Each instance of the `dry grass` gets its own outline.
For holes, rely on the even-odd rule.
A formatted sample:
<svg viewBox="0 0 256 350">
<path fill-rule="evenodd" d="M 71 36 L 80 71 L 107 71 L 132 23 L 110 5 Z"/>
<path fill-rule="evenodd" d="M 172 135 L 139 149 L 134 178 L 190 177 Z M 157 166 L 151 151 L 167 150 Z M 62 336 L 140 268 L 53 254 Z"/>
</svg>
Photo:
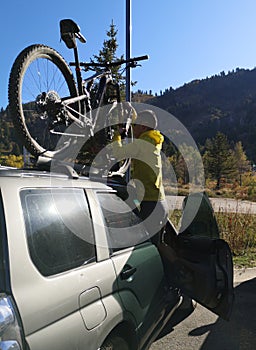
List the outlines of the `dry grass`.
<svg viewBox="0 0 256 350">
<path fill-rule="evenodd" d="M 251 214 L 249 213 L 243 214 L 236 212 L 232 213 L 220 212 L 215 213 L 218 224 L 220 231 L 220 237 L 227 241 L 231 249 L 233 256 L 234 265 L 237 267 L 256 267 L 256 233 L 255 229 L 256 225 L 256 215 Z M 177 228 L 181 217 L 181 210 L 174 210 L 171 215 L 170 218 L 175 226 Z"/>
<path fill-rule="evenodd" d="M 256 224 L 256 215 L 250 214 L 251 213 L 243 214 L 236 212 L 234 213 L 216 213 L 217 220 L 220 230 L 221 234 L 221 238 L 227 241 L 232 251 L 235 265 L 251 267 L 256 265 L 256 234 L 255 230 Z"/>
</svg>

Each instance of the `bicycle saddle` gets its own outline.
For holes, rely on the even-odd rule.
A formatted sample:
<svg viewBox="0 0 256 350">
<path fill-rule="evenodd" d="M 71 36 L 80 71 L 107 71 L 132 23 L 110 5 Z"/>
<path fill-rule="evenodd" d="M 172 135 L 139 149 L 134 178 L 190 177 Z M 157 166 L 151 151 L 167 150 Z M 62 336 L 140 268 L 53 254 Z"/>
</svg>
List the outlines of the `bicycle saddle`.
<svg viewBox="0 0 256 350">
<path fill-rule="evenodd" d="M 60 28 L 61 38 L 69 49 L 76 48 L 76 38 L 80 40 L 83 43 L 87 42 L 86 41 L 86 40 L 82 34 L 80 33 L 80 29 L 79 27 L 73 20 L 69 19 L 64 19 L 60 21 Z"/>
</svg>

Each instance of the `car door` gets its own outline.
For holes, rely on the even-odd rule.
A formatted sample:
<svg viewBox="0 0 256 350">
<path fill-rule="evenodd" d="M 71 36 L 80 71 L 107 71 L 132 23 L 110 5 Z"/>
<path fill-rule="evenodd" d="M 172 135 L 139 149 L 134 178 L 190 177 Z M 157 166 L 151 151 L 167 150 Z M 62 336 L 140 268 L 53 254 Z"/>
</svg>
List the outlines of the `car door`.
<svg viewBox="0 0 256 350">
<path fill-rule="evenodd" d="M 109 239 L 109 244 L 111 251 L 111 257 L 117 276 L 115 285 L 113 289 L 118 290 L 124 309 L 128 312 L 133 315 L 136 326 L 143 342 L 147 339 L 147 335 L 152 333 L 164 316 L 166 304 L 166 281 L 164 273 L 162 261 L 156 246 L 149 241 L 149 237 L 143 225 L 135 214 L 131 210 L 125 202 L 113 193 L 98 193 L 99 201 L 103 212 Z M 179 297 L 175 291 L 169 301 L 170 308 L 175 307 L 179 300 Z"/>
<path fill-rule="evenodd" d="M 17 215 L 17 220 L 6 220 L 9 225 L 8 239 L 11 268 L 11 285 L 13 296 L 17 304 L 22 321 L 26 340 L 31 350 L 43 350 L 47 349 L 62 350 L 73 349 L 80 350 L 89 348 L 98 349 L 105 337 L 100 331 L 107 328 L 107 310 L 104 304 L 104 297 L 111 295 L 111 287 L 115 278 L 115 272 L 111 261 L 98 256 L 91 216 L 92 210 L 89 206 L 83 187 L 62 187 L 62 181 L 58 187 L 30 187 L 26 186 L 18 191 L 14 187 L 13 191 L 21 200 L 21 208 L 14 196 L 8 196 L 5 200 L 6 217 L 20 212 L 18 208 L 22 209 L 23 217 Z M 116 314 L 120 312 L 116 306 L 113 310 Z M 24 218 L 24 231 L 19 230 L 23 223 Z"/>
<path fill-rule="evenodd" d="M 233 283 L 233 272 L 232 255 L 228 244 L 223 240 L 219 238 L 219 232 L 210 201 L 205 193 L 198 193 L 190 196 L 186 199 L 181 224 L 181 228 L 178 234 L 170 221 L 167 223 L 164 241 L 159 248 L 170 284 L 181 289 L 183 293 L 187 295 L 218 315 L 227 320 L 230 318 L 234 298 Z M 194 211 L 195 215 L 191 217 L 191 211 Z"/>
</svg>

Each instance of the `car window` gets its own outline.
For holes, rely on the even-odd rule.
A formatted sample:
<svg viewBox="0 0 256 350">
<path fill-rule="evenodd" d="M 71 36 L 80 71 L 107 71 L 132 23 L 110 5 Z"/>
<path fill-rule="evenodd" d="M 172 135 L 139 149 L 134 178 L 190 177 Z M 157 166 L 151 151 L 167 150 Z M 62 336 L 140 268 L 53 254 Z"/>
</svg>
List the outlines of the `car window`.
<svg viewBox="0 0 256 350">
<path fill-rule="evenodd" d="M 95 249 L 94 238 L 91 219 L 87 202 L 83 189 L 27 189 L 21 191 L 21 198 L 26 230 L 29 251 L 32 260 L 34 264 L 43 275 L 48 276 L 78 267 L 88 262 L 95 260 Z"/>
<path fill-rule="evenodd" d="M 198 192 L 191 194 L 184 199 L 183 206 L 184 208 L 181 220 L 180 234 L 182 235 L 186 234 L 191 236 L 215 238 L 219 238 L 220 235 L 218 226 L 210 200 L 205 192 Z"/>
<path fill-rule="evenodd" d="M 114 193 L 97 193 L 98 197 L 103 214 L 108 235 L 110 247 L 115 251 L 124 248 L 135 246 L 148 240 L 149 239 L 149 235 L 140 219 L 131 209 L 125 202 Z"/>
</svg>

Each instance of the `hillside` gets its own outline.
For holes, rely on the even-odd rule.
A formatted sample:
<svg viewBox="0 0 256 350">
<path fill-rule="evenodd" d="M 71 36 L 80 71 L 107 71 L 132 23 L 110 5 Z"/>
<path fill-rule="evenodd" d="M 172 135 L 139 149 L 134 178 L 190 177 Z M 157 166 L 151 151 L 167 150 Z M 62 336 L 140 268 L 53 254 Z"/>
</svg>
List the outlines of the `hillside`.
<svg viewBox="0 0 256 350">
<path fill-rule="evenodd" d="M 256 162 L 256 69 L 251 70 L 239 69 L 226 74 L 223 72 L 217 75 L 201 80 L 195 80 L 175 90 L 171 88 L 166 90 L 162 95 L 147 100 L 147 102 L 166 110 L 179 119 L 189 130 L 197 143 L 203 144 L 207 138 L 213 137 L 218 130 L 227 135 L 230 141 L 242 141 L 244 148 L 249 159 Z"/>
<path fill-rule="evenodd" d="M 15 132 L 11 118 L 8 116 L 8 112 L 2 108 L 1 107 L 0 114 L 0 155 L 5 155 L 12 154 L 17 155 L 21 154 L 22 148 L 22 146 L 18 140 Z"/>
<path fill-rule="evenodd" d="M 192 81 L 177 89 L 167 89 L 159 96 L 155 96 L 139 91 L 131 95 L 134 102 L 149 103 L 166 110 L 177 118 L 187 127 L 197 143 L 203 145 L 206 139 L 215 136 L 217 131 L 220 131 L 228 136 L 229 140 L 234 142 L 241 141 L 248 157 L 252 161 L 256 164 L 256 68 L 252 70 L 236 68 L 236 70 L 225 74 L 224 72 L 206 79 Z M 12 121 L 8 115 L 7 111 L 1 108 L 0 113 L 0 153 L 5 154 L 19 154 L 22 147 L 17 140 L 13 126 Z"/>
</svg>

